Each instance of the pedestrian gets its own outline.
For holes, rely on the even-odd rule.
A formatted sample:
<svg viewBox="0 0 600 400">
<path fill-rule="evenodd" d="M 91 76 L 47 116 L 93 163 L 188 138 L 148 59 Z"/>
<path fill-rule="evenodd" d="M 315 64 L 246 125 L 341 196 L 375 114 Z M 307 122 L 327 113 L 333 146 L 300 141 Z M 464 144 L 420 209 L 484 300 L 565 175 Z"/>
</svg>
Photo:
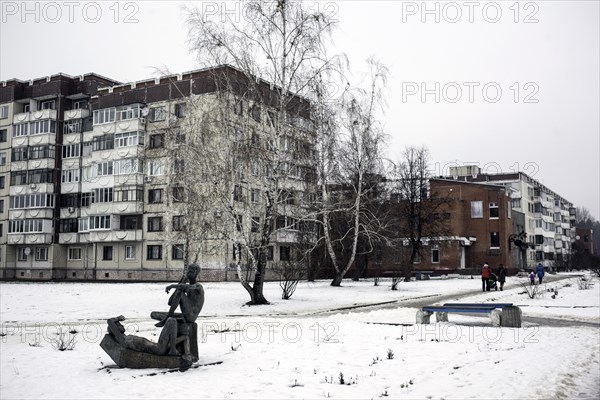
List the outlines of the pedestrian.
<svg viewBox="0 0 600 400">
<path fill-rule="evenodd" d="M 541 286 L 544 275 L 544 268 L 542 264 L 543 263 L 538 263 L 537 267 L 536 268 L 536 274 L 539 280 L 539 283 Z"/>
<path fill-rule="evenodd" d="M 488 280 L 490 276 L 490 269 L 487 263 L 484 263 L 484 264 L 481 271 L 482 287 L 482 291 L 490 291 L 489 287 Z"/>
<path fill-rule="evenodd" d="M 498 270 L 497 274 L 498 278 L 498 282 L 500 283 L 500 291 L 503 291 L 503 289 L 506 279 L 507 271 L 503 264 L 500 264 Z"/>
<path fill-rule="evenodd" d="M 535 283 L 535 273 L 532 271 L 530 271 L 529 277 L 530 281 L 530 285 L 533 286 Z"/>
</svg>

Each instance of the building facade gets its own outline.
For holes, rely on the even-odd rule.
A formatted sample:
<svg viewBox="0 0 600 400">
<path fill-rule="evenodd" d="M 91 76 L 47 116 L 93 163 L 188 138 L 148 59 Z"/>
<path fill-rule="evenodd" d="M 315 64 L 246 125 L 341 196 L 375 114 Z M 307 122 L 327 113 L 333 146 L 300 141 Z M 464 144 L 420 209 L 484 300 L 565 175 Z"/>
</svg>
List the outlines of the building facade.
<svg viewBox="0 0 600 400">
<path fill-rule="evenodd" d="M 575 240 L 576 210 L 572 203 L 565 198 L 523 172 L 504 174 L 482 174 L 478 166 L 466 166 L 462 167 L 451 167 L 449 179 L 491 184 L 502 185 L 511 190 L 512 209 L 524 214 L 525 230 L 524 240 L 527 245 L 524 252 L 525 259 L 522 267 L 529 267 L 542 263 L 546 268 L 553 270 L 569 259 L 572 254 L 572 244 Z"/>
<path fill-rule="evenodd" d="M 298 240 L 300 203 L 292 200 L 312 191 L 313 175 L 310 158 L 314 153 L 314 139 L 307 110 L 302 100 L 296 101 L 296 107 L 283 113 L 274 108 L 271 84 L 257 80 L 250 85 L 240 71 L 224 66 L 127 84 L 123 84 L 92 74 L 77 78 L 60 75 L 29 82 L 7 81 L 0 88 L 0 206 L 1 258 L 0 279 L 170 280 L 179 278 L 184 263 L 194 261 L 203 265 L 202 280 L 234 280 L 236 272 L 230 268 L 234 260 L 239 261 L 242 239 L 252 236 L 261 220 L 262 187 L 272 172 L 267 164 L 276 162 L 266 154 L 278 153 L 277 163 L 288 172 L 277 182 L 281 192 L 288 194 L 278 207 L 269 255 L 270 263 L 290 258 L 291 249 Z M 275 130 L 274 117 L 285 113 L 284 129 Z M 214 187 L 232 196 L 225 199 L 216 197 Z"/>
</svg>

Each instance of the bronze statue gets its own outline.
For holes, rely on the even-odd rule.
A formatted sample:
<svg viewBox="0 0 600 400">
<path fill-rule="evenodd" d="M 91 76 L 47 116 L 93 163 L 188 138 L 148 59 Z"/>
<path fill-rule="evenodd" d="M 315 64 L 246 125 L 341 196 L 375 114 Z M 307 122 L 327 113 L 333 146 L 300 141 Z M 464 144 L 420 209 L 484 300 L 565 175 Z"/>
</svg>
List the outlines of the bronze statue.
<svg viewBox="0 0 600 400">
<path fill-rule="evenodd" d="M 175 289 L 168 302 L 170 308 L 168 312 L 151 312 L 151 318 L 160 320 L 155 326 L 163 327 L 157 342 L 153 342 L 145 338 L 133 335 L 125 335 L 125 327 L 120 323 L 126 319 L 122 315 L 107 320 L 108 326 L 108 333 L 101 342 L 101 346 L 118 366 L 126 368 L 176 368 L 185 369 L 190 367 L 192 363 L 198 360 L 197 324 L 195 322 L 204 304 L 204 290 L 201 284 L 196 281 L 201 268 L 196 264 L 191 264 L 185 270 L 182 278 L 179 283 L 167 286 L 166 292 Z M 174 313 L 179 306 L 181 313 Z"/>
</svg>

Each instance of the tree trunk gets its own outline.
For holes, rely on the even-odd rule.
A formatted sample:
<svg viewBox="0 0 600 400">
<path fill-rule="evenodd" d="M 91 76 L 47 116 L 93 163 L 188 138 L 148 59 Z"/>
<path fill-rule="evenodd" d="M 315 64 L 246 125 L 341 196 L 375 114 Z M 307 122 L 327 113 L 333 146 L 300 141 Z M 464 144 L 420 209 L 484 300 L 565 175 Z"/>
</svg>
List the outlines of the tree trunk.
<svg viewBox="0 0 600 400">
<path fill-rule="evenodd" d="M 343 273 L 336 271 L 336 274 L 334 278 L 331 283 L 331 286 L 338 287 L 340 287 L 343 279 Z"/>
<path fill-rule="evenodd" d="M 252 287 L 251 300 L 248 304 L 253 305 L 260 305 L 269 304 L 269 303 L 264 296 L 263 292 L 265 276 L 266 265 L 263 260 L 262 261 L 260 256 L 257 264 L 257 268 L 255 273 L 254 282 Z"/>
<path fill-rule="evenodd" d="M 417 253 L 418 252 L 418 248 L 413 247 L 410 258 L 408 263 L 409 264 L 405 266 L 404 271 L 404 276 L 405 282 L 410 282 L 413 270 L 414 261 Z"/>
</svg>

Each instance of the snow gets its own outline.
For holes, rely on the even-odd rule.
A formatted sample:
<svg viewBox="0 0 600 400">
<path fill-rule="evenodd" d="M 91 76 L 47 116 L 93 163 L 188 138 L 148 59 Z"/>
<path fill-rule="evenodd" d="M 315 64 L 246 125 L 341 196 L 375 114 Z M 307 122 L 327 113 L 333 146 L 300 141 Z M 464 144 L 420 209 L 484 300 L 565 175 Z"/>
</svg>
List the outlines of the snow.
<svg viewBox="0 0 600 400">
<path fill-rule="evenodd" d="M 302 282 L 291 300 L 281 300 L 278 283 L 266 283 L 264 292 L 272 305 L 255 307 L 244 306 L 249 297 L 238 283 L 205 283 L 206 301 L 198 323 L 201 332 L 199 340 L 200 366 L 184 371 L 118 369 L 98 345 L 106 329 L 105 318 L 124 314 L 127 332 L 157 340 L 157 331 L 148 315 L 153 310 L 166 310 L 165 284 L 7 283 L 0 284 L 0 354 L 0 395 L 2 399 L 25 398 L 275 398 L 559 398 L 597 398 L 600 394 L 600 285 L 597 280 L 590 290 L 579 290 L 575 275 L 547 277 L 543 298 L 530 299 L 525 292 L 526 279 L 510 278 L 504 291 L 482 293 L 480 279 L 441 279 L 400 283 L 398 291 L 391 291 L 389 279 L 374 287 L 372 281 L 344 281 L 342 288 L 331 288 L 328 281 Z M 522 307 L 524 323 L 521 329 L 492 327 L 489 318 L 450 314 L 448 323 L 414 324 L 416 311 L 421 305 L 438 304 L 455 300 L 465 302 L 511 302 Z M 56 351 L 50 343 L 59 328 L 77 331 L 75 348 L 71 351 Z"/>
</svg>

